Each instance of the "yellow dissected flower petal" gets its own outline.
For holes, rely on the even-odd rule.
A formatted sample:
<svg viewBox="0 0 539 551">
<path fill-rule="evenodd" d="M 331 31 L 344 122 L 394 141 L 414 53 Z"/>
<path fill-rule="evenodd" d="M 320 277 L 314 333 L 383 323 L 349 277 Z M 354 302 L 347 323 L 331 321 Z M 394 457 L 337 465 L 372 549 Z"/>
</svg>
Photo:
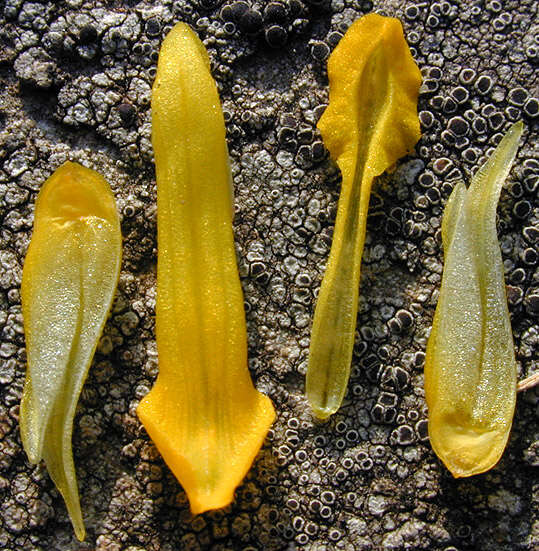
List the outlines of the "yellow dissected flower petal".
<svg viewBox="0 0 539 551">
<path fill-rule="evenodd" d="M 242 292 L 237 268 L 232 228 L 230 181 L 224 122 L 217 90 L 210 72 L 209 59 L 202 43 L 186 24 L 177 24 L 162 43 L 152 97 L 152 137 L 155 156 L 158 197 L 158 260 L 156 322 L 156 333 L 159 361 L 159 376 L 152 390 L 139 405 L 137 413 L 167 463 L 186 491 L 193 513 L 223 507 L 232 501 L 234 491 L 249 469 L 274 418 L 274 410 L 270 400 L 254 388 L 248 371 L 246 330 Z"/>
<path fill-rule="evenodd" d="M 327 66 L 330 85 L 329 104 L 318 124 L 327 148 L 342 172 L 342 185 L 331 250 L 325 274 L 318 297 L 313 324 L 306 384 L 307 397 L 316 417 L 327 418 L 339 408 L 345 393 L 349 376 L 356 323 L 361 260 L 364 243 L 368 205 L 373 179 L 391 167 L 398 159 L 411 151 L 420 136 L 417 102 L 421 77 L 404 37 L 401 24 L 397 19 L 371 14 L 361 18 L 350 27 L 331 55 Z"/>
<path fill-rule="evenodd" d="M 505 292 L 503 263 L 496 233 L 496 209 L 502 186 L 517 152 L 522 126 L 521 122 L 514 124 L 490 158 L 474 177 L 468 191 L 462 183 L 457 184 L 447 203 L 444 214 L 442 232 L 445 259 L 442 283 L 431 334 L 428 344 L 425 367 L 425 392 L 429 410 L 429 437 L 434 450 L 455 477 L 469 476 L 486 471 L 496 464 L 503 453 L 510 431 L 515 405 L 517 375 L 512 334 Z"/>
<path fill-rule="evenodd" d="M 85 534 L 72 453 L 72 429 L 76 405 L 111 305 L 118 280 L 121 260 L 121 231 L 113 195 L 107 183 L 99 174 L 76 163 L 67 162 L 56 170 L 43 186 L 37 198 L 33 235 L 24 264 L 22 283 L 22 302 L 28 365 L 20 412 L 20 427 L 23 444 L 30 461 L 35 464 L 44 459 L 50 476 L 63 496 L 77 537 L 82 540 Z"/>
</svg>

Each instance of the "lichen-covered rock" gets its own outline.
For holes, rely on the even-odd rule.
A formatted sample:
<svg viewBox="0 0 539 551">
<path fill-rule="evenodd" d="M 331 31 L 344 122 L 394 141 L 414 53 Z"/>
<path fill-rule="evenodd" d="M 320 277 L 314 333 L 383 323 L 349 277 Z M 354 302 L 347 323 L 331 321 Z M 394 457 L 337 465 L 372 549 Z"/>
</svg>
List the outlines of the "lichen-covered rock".
<svg viewBox="0 0 539 551">
<path fill-rule="evenodd" d="M 57 68 L 56 64 L 52 58 L 48 55 L 46 51 L 38 47 L 32 47 L 20 54 L 15 61 L 13 66 L 17 77 L 22 81 L 38 88 L 45 89 L 50 88 L 54 83 L 56 78 Z"/>
<path fill-rule="evenodd" d="M 24 551 L 66 549 L 117 551 L 338 549 L 349 550 L 533 550 L 539 546 L 536 512 L 539 499 L 533 476 L 538 463 L 537 389 L 519 394 L 512 437 L 500 464 L 488 474 L 454 481 L 432 453 L 428 442 L 422 371 L 425 349 L 441 279 L 441 213 L 456 180 L 469 179 L 511 122 L 523 118 L 526 130 L 519 155 L 499 203 L 499 229 L 518 365 L 522 377 L 537 369 L 539 292 L 537 240 L 539 235 L 537 120 L 539 109 L 533 0 L 473 3 L 431 0 L 425 2 L 334 0 L 174 0 L 129 2 L 6 0 L 0 8 L 0 429 L 0 548 Z M 149 102 L 159 46 L 170 26 L 181 19 L 192 25 L 207 46 L 223 104 L 235 189 L 235 235 L 248 323 L 250 369 L 257 387 L 272 398 L 279 416 L 231 506 L 191 518 L 186 496 L 141 427 L 134 410 L 154 382 L 158 369 L 154 332 L 156 240 L 155 188 Z M 31 233 L 35 198 L 40 184 L 68 158 L 100 171 L 110 181 L 121 213 L 124 253 L 119 289 L 79 403 L 72 443 L 88 535 L 86 543 L 76 544 L 62 500 L 43 467 L 28 465 L 19 438 L 18 409 L 26 366 L 19 291 L 22 264 Z M 315 125 L 328 102 L 325 63 L 330 52 L 356 17 L 373 10 L 400 18 L 424 79 L 418 106 L 423 135 L 413 155 L 401 161 L 393 173 L 380 178 L 371 197 L 352 373 L 343 408 L 327 424 L 311 419 L 303 394 L 312 313 L 332 238 L 340 173 L 329 161 Z"/>
</svg>

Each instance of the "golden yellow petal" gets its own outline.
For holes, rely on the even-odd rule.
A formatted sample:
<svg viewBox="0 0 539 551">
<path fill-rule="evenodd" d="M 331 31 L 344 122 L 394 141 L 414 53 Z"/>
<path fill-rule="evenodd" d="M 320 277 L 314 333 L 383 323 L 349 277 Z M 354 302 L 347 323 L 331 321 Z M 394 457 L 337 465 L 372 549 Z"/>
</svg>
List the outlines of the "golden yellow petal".
<svg viewBox="0 0 539 551">
<path fill-rule="evenodd" d="M 313 323 L 306 383 L 306 393 L 315 416 L 326 419 L 340 407 L 346 390 L 350 371 L 356 323 L 361 261 L 365 237 L 368 206 L 373 179 L 389 169 L 398 159 L 412 150 L 420 136 L 417 101 L 421 79 L 420 72 L 412 57 L 404 36 L 401 24 L 397 19 L 371 14 L 361 18 L 350 27 L 331 55 L 327 66 L 330 84 L 329 104 L 318 124 L 327 148 L 342 172 L 342 184 L 332 244 L 327 266 L 318 297 Z"/>
<path fill-rule="evenodd" d="M 209 60 L 203 45 L 187 25 L 180 23 L 171 30 L 162 44 L 152 96 L 152 138 L 155 156 L 158 197 L 158 270 L 156 317 L 156 333 L 159 363 L 158 379 L 150 393 L 141 401 L 137 413 L 166 462 L 187 492 L 193 514 L 222 507 L 232 501 L 234 491 L 249 469 L 274 418 L 274 410 L 270 400 L 254 388 L 247 366 L 247 341 L 242 291 L 236 263 L 231 216 L 230 176 L 223 118 L 216 86 L 209 69 Z"/>
</svg>

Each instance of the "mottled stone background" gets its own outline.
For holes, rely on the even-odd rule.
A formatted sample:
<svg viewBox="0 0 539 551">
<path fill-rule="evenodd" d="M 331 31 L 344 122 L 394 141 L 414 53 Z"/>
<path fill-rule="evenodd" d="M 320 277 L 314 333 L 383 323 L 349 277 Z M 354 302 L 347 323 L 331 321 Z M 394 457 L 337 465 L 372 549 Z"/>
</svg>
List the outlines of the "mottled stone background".
<svg viewBox="0 0 539 551">
<path fill-rule="evenodd" d="M 442 209 L 455 181 L 471 176 L 511 122 L 523 118 L 526 127 L 521 149 L 499 205 L 499 229 L 520 377 L 536 371 L 539 303 L 537 260 L 538 215 L 538 14 L 535 0 L 441 1 L 431 2 L 326 0 L 232 1 L 6 1 L 0 2 L 0 500 L 0 550 L 194 551 L 199 550 L 500 550 L 539 549 L 537 390 L 519 394 L 512 437 L 501 463 L 488 474 L 455 481 L 432 453 L 427 439 L 423 379 L 424 353 L 442 273 L 440 222 Z M 223 102 L 236 192 L 236 240 L 248 321 L 250 368 L 257 387 L 272 398 L 279 416 L 232 506 L 192 518 L 183 490 L 166 467 L 135 416 L 135 407 L 153 384 L 158 368 L 154 335 L 156 252 L 155 180 L 150 139 L 150 94 L 160 42 L 172 24 L 182 19 L 192 25 L 207 45 Z M 68 158 L 104 173 L 114 190 L 122 220 L 124 259 L 117 297 L 82 395 L 75 423 L 73 445 L 88 535 L 85 543 L 76 542 L 62 500 L 42 466 L 30 467 L 20 444 L 17 413 L 26 366 L 19 291 L 23 258 L 30 238 L 36 193 L 47 176 Z M 315 126 L 327 100 L 326 58 L 350 23 L 370 10 L 399 17 L 424 78 L 419 104 L 423 135 L 414 155 L 402 160 L 392 175 L 381 178 L 372 197 L 362 275 L 358 330 L 349 390 L 342 408 L 326 425 L 312 421 L 302 393 L 314 303 L 329 250 L 340 176 L 329 160 Z"/>
</svg>

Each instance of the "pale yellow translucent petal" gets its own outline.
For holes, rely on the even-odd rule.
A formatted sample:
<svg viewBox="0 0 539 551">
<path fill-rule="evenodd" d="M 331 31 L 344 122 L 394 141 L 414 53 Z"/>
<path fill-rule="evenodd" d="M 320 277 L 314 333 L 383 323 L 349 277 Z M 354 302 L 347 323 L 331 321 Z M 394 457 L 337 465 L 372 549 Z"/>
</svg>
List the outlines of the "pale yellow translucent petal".
<svg viewBox="0 0 539 551">
<path fill-rule="evenodd" d="M 85 534 L 73 461 L 71 439 L 76 405 L 112 302 L 119 275 L 121 259 L 121 232 L 113 195 L 107 183 L 98 173 L 69 161 L 57 169 L 44 185 L 36 202 L 34 230 L 24 265 L 22 284 L 22 302 L 28 365 L 20 412 L 20 427 L 23 444 L 30 461 L 36 463 L 44 459 L 49 473 L 64 499 L 77 536 L 81 541 Z"/>
<path fill-rule="evenodd" d="M 505 292 L 503 263 L 496 233 L 496 209 L 502 186 L 517 152 L 518 144 L 522 131 L 522 123 L 515 123 L 490 158 L 474 177 L 468 191 L 460 183 L 454 190 L 444 211 L 443 238 L 445 260 L 441 289 L 427 350 L 425 369 L 425 390 L 429 411 L 429 436 L 434 450 L 455 477 L 469 476 L 486 471 L 496 464 L 503 453 L 510 431 L 515 405 L 517 375 L 512 334 Z"/>
</svg>

